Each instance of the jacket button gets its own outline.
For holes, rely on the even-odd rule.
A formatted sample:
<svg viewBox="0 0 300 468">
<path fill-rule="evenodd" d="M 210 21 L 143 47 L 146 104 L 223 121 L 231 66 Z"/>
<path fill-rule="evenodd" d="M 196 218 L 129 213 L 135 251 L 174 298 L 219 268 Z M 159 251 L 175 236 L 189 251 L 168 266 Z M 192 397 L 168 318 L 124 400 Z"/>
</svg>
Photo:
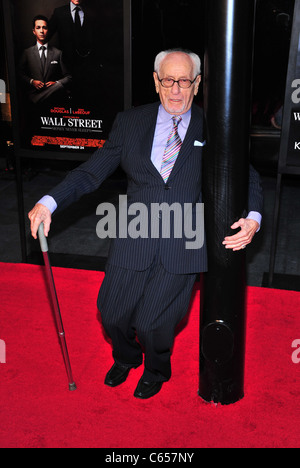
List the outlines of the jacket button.
<svg viewBox="0 0 300 468">
<path fill-rule="evenodd" d="M 165 190 L 170 190 L 171 188 L 167 183 L 165 186 Z"/>
</svg>

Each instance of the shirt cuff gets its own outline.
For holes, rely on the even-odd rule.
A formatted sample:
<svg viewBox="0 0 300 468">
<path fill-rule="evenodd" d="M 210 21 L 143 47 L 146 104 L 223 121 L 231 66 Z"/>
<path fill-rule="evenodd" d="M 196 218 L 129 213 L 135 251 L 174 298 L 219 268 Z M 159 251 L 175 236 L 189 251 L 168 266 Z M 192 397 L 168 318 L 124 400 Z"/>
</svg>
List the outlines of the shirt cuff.
<svg viewBox="0 0 300 468">
<path fill-rule="evenodd" d="M 258 232 L 260 229 L 261 228 L 262 216 L 259 212 L 251 211 L 250 213 L 249 211 L 249 215 L 248 213 L 247 219 L 251 219 L 257 221 L 259 225 L 259 229 L 255 232 Z"/>
<path fill-rule="evenodd" d="M 57 204 L 54 199 L 54 198 L 48 195 L 47 195 L 37 202 L 43 205 L 50 210 L 51 214 L 56 210 L 58 205 Z"/>
</svg>

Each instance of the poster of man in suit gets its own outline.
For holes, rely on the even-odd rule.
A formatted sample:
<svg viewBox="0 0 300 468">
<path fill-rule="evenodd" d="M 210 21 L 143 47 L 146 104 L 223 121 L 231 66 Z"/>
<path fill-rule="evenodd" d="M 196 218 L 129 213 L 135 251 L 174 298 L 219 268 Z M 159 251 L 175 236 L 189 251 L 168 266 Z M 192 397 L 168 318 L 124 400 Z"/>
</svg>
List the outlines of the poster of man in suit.
<svg viewBox="0 0 300 468">
<path fill-rule="evenodd" d="M 20 64 L 20 76 L 27 88 L 27 94 L 30 101 L 34 104 L 48 103 L 50 99 L 54 106 L 56 99 L 58 105 L 63 96 L 67 97 L 67 93 L 71 83 L 72 78 L 62 58 L 62 51 L 49 45 L 49 22 L 47 18 L 41 15 L 37 15 L 33 20 L 33 34 L 36 38 L 36 44 L 25 50 L 22 56 Z"/>
<path fill-rule="evenodd" d="M 116 114 L 124 109 L 124 91 L 123 0 L 117 0 L 22 0 L 11 0 L 14 20 L 14 35 L 18 83 L 18 98 L 19 102 L 22 142 L 22 147 L 41 150 L 41 148 L 52 151 L 90 153 L 103 144 L 108 135 Z"/>
</svg>

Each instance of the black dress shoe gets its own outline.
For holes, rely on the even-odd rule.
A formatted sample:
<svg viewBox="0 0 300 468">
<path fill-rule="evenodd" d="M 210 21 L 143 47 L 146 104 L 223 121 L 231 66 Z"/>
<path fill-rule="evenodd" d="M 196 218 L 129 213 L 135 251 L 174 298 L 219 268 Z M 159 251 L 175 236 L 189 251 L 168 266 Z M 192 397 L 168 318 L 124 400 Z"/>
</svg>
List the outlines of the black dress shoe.
<svg viewBox="0 0 300 468">
<path fill-rule="evenodd" d="M 107 385 L 111 387 L 115 387 L 125 382 L 131 369 L 125 366 L 123 366 L 117 363 L 115 363 L 107 374 L 105 380 L 105 385 Z"/>
<path fill-rule="evenodd" d="M 158 393 L 161 389 L 163 384 L 163 382 L 147 382 L 142 378 L 141 378 L 138 384 L 134 393 L 134 397 L 141 399 L 147 399 L 152 397 Z"/>
</svg>

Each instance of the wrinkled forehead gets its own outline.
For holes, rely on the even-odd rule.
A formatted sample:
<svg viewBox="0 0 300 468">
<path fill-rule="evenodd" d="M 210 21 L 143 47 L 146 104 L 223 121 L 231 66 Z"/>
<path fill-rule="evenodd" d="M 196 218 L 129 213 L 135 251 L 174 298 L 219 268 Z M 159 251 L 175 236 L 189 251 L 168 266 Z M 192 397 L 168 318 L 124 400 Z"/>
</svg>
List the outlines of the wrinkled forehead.
<svg viewBox="0 0 300 468">
<path fill-rule="evenodd" d="M 169 54 L 165 57 L 161 63 L 160 68 L 160 74 L 165 76 L 184 77 L 189 77 L 193 78 L 194 64 L 190 56 L 184 53 L 180 52 L 175 52 Z"/>
</svg>

